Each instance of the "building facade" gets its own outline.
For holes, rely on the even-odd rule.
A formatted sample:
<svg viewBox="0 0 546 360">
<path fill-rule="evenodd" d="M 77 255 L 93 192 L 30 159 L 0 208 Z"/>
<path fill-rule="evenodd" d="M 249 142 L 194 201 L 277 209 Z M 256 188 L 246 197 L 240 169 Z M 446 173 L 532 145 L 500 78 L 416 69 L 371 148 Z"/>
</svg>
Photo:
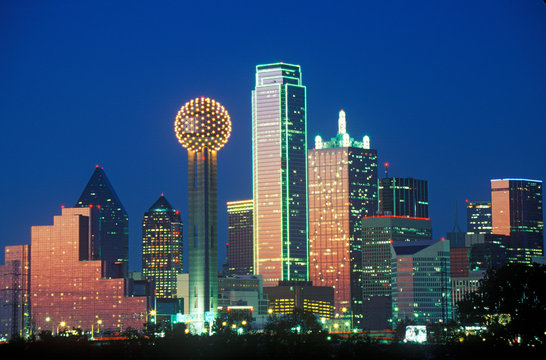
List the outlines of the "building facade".
<svg viewBox="0 0 546 360">
<path fill-rule="evenodd" d="M 389 215 L 424 218 L 428 218 L 428 181 L 411 178 L 405 178 L 387 177 L 378 179 L 378 215 Z"/>
<path fill-rule="evenodd" d="M 30 334 L 30 305 L 29 301 L 30 285 L 30 245 L 20 245 L 18 246 L 9 246 L 5 247 L 4 265 L 0 265 L 0 342 L 20 338 L 27 338 Z"/>
<path fill-rule="evenodd" d="M 295 308 L 302 309 L 305 311 L 311 312 L 321 318 L 330 319 L 334 317 L 334 293 L 333 288 L 322 286 L 314 286 L 309 282 L 281 281 L 278 286 L 270 287 L 264 287 L 264 292 L 267 296 L 269 301 L 269 311 L 274 314 L 289 314 L 293 312 Z"/>
<path fill-rule="evenodd" d="M 467 233 L 472 234 L 492 234 L 492 206 L 490 201 L 467 201 Z"/>
<path fill-rule="evenodd" d="M 377 151 L 370 148 L 369 139 L 366 135 L 361 143 L 352 139 L 346 131 L 346 113 L 341 109 L 338 120 L 338 135 L 325 143 L 319 135 L 315 139 L 315 148 L 308 151 L 309 239 L 309 272 L 312 283 L 317 286 L 326 286 L 334 288 L 335 313 L 341 315 L 349 309 L 353 315 L 357 326 L 362 318 L 362 242 L 361 217 L 375 214 L 377 209 Z"/>
<path fill-rule="evenodd" d="M 30 303 L 33 325 L 37 333 L 44 330 L 56 333 L 65 329 L 79 328 L 84 331 L 97 330 L 98 325 L 103 330 L 122 331 L 128 328 L 141 329 L 147 320 L 147 315 L 151 301 L 148 296 L 132 296 L 132 282 L 125 278 L 105 278 L 103 271 L 103 260 L 93 260 L 90 244 L 94 233 L 93 225 L 95 221 L 92 217 L 101 216 L 98 208 L 63 208 L 61 216 L 55 216 L 53 225 L 33 226 L 31 231 L 30 272 Z"/>
<path fill-rule="evenodd" d="M 291 280 L 304 281 L 308 280 L 308 263 L 307 214 L 308 210 L 307 193 L 307 142 L 306 133 L 307 123 L 306 100 L 306 89 L 302 82 L 300 66 L 283 63 L 275 63 L 256 66 L 256 84 L 252 94 L 252 141 L 254 220 L 254 273 L 263 276 L 264 286 L 274 286 L 281 280 Z"/>
<path fill-rule="evenodd" d="M 227 275 L 252 275 L 254 272 L 253 264 L 254 266 L 253 223 L 253 200 L 244 200 L 240 201 L 235 201 L 227 202 L 228 224 L 228 241 L 226 245 L 226 257 Z"/>
<path fill-rule="evenodd" d="M 392 261 L 392 297 L 393 329 L 401 321 L 405 319 L 413 319 L 417 325 L 424 325 L 428 323 L 436 323 L 441 321 L 445 323 L 453 318 L 451 296 L 449 249 L 449 241 L 415 241 L 413 242 L 405 242 L 393 243 L 391 249 L 393 254 Z"/>
<path fill-rule="evenodd" d="M 172 207 L 163 194 L 154 203 L 144 215 L 142 223 L 142 266 L 143 276 L 147 279 L 153 280 L 155 288 L 155 294 L 158 299 L 172 299 L 177 297 L 177 275 L 182 273 L 183 269 L 183 227 L 180 212 Z"/>
<path fill-rule="evenodd" d="M 377 216 L 366 217 L 362 218 L 362 258 L 363 263 L 362 267 L 363 309 L 364 316 L 363 327 L 367 329 L 378 330 L 390 328 L 392 315 L 391 297 L 392 293 L 392 270 L 391 261 L 392 253 L 391 248 L 393 244 L 404 243 L 411 243 L 416 241 L 433 239 L 430 218 L 416 218 L 388 215 Z"/>
<path fill-rule="evenodd" d="M 97 165 L 87 185 L 83 191 L 74 207 L 95 207 L 98 211 L 98 216 L 93 219 L 95 222 L 92 227 L 98 229 L 93 237 L 90 241 L 91 259 L 104 261 L 105 271 L 105 277 L 120 278 L 128 276 L 128 215 L 114 189 L 107 177 L 103 168 Z"/>
<path fill-rule="evenodd" d="M 492 227 L 493 234 L 509 236 L 507 247 L 510 262 L 531 262 L 533 257 L 543 256 L 544 252 L 542 189 L 542 181 L 538 180 L 518 179 L 496 179 L 491 181 Z"/>
</svg>

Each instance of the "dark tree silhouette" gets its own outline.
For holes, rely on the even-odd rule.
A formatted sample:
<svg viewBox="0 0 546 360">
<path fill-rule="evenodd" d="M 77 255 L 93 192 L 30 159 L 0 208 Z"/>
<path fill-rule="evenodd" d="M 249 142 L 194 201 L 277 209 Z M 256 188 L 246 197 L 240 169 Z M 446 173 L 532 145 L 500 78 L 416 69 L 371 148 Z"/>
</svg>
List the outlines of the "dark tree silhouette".
<svg viewBox="0 0 546 360">
<path fill-rule="evenodd" d="M 546 311 L 545 307 L 546 301 L 546 266 L 538 264 L 528 265 L 515 263 L 506 265 L 496 270 L 489 270 L 480 283 L 478 291 L 470 294 L 462 301 L 458 302 L 458 312 L 461 323 L 466 324 L 485 324 L 488 329 L 486 335 L 493 339 L 527 345 L 544 344 L 546 338 L 545 334 L 546 326 Z"/>
<path fill-rule="evenodd" d="M 313 333 L 317 333 L 323 330 L 321 325 L 316 316 L 312 313 L 299 308 L 294 308 L 293 313 L 282 315 L 273 315 L 269 318 L 264 330 L 267 332 L 282 335 L 294 333 L 306 334 Z"/>
</svg>

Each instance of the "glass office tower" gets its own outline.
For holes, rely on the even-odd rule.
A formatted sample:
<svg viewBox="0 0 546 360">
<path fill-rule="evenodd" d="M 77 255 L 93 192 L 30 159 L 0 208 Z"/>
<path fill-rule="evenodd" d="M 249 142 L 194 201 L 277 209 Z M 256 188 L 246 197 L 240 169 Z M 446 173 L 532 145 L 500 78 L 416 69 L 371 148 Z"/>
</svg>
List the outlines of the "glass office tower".
<svg viewBox="0 0 546 360">
<path fill-rule="evenodd" d="M 390 326 L 389 320 L 392 316 L 391 299 L 391 245 L 399 243 L 411 243 L 416 241 L 432 239 L 432 233 L 431 222 L 429 218 L 419 218 L 388 215 L 363 217 L 362 222 L 362 265 L 364 328 L 376 330 L 384 329 Z"/>
<path fill-rule="evenodd" d="M 474 234 L 492 234 L 492 206 L 490 201 L 467 201 L 467 233 Z"/>
<path fill-rule="evenodd" d="M 107 177 L 103 168 L 97 165 L 87 185 L 83 191 L 74 207 L 95 207 L 98 211 L 98 217 L 93 218 L 94 226 L 97 230 L 91 240 L 91 260 L 104 260 L 104 277 L 116 278 L 127 277 L 128 273 L 128 215 L 114 189 Z"/>
<path fill-rule="evenodd" d="M 254 225 L 254 272 L 263 276 L 264 286 L 276 286 L 279 280 L 308 281 L 307 194 L 306 89 L 302 82 L 300 66 L 281 63 L 256 66 L 256 86 L 252 94 L 252 126 Z"/>
<path fill-rule="evenodd" d="M 531 262 L 532 257 L 543 255 L 543 226 L 542 181 L 538 180 L 518 179 L 493 179 L 491 183 L 492 221 L 493 234 L 509 236 L 507 248 L 511 262 Z"/>
<path fill-rule="evenodd" d="M 354 326 L 359 327 L 362 316 L 362 242 L 361 217 L 375 214 L 377 210 L 377 151 L 369 148 L 369 140 L 360 142 L 349 137 L 345 124 L 345 112 L 341 109 L 338 120 L 338 135 L 325 143 L 319 135 L 315 139 L 315 148 L 308 151 L 309 201 L 309 243 L 310 279 L 315 286 L 327 286 L 334 287 L 335 313 L 341 315 L 348 309 L 354 316 Z"/>
<path fill-rule="evenodd" d="M 177 297 L 177 275 L 182 273 L 183 240 L 182 227 L 180 212 L 172 207 L 163 194 L 159 198 L 149 209 L 144 215 L 142 226 L 142 270 L 145 278 L 154 280 L 156 295 L 158 299 L 172 299 Z"/>
<path fill-rule="evenodd" d="M 380 215 L 391 215 L 413 217 L 428 218 L 428 181 L 411 178 L 400 178 L 392 177 L 390 178 L 380 178 L 378 182 L 378 190 L 379 194 L 378 209 Z"/>
<path fill-rule="evenodd" d="M 253 200 L 242 200 L 227 202 L 228 224 L 228 242 L 226 245 L 227 275 L 253 275 Z"/>
</svg>

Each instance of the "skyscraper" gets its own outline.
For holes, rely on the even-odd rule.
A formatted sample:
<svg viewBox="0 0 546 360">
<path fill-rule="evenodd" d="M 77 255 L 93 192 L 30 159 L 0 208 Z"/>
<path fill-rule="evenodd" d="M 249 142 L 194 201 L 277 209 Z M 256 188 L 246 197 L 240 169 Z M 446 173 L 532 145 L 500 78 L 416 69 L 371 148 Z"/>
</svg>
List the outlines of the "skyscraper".
<svg viewBox="0 0 546 360">
<path fill-rule="evenodd" d="M 175 120 L 175 133 L 181 145 L 187 149 L 188 155 L 188 225 L 189 303 L 190 315 L 194 316 L 194 332 L 200 333 L 204 326 L 204 321 L 213 322 L 212 314 L 216 313 L 218 297 L 217 288 L 218 283 L 217 264 L 218 231 L 217 224 L 217 153 L 226 143 L 231 133 L 231 122 L 227 110 L 218 102 L 209 98 L 200 97 L 187 102 L 179 111 Z"/>
<path fill-rule="evenodd" d="M 7 246 L 5 249 L 4 265 L 0 265 L 0 337 L 0 341 L 4 341 L 19 338 L 27 338 L 30 334 L 30 300 L 29 296 L 30 288 L 30 245 L 19 245 L 17 246 Z"/>
<path fill-rule="evenodd" d="M 104 278 L 102 265 L 103 261 L 90 259 L 90 237 L 94 234 L 93 224 L 97 222 L 92 217 L 102 216 L 95 206 L 85 208 L 62 208 L 62 215 L 54 217 L 53 225 L 33 226 L 31 230 L 30 263 L 30 308 L 37 332 L 44 330 L 56 331 L 66 328 L 79 328 L 85 331 L 96 330 L 99 323 L 101 329 L 120 331 L 130 328 L 141 329 L 147 318 L 147 312 L 150 299 L 146 296 L 132 296 L 132 281 L 125 278 Z"/>
<path fill-rule="evenodd" d="M 389 326 L 389 321 L 392 315 L 391 300 L 391 259 L 392 255 L 391 244 L 406 243 L 432 239 L 432 232 L 430 218 L 417 218 L 389 215 L 366 217 L 362 219 L 362 234 L 363 288 L 364 329 L 384 329 Z"/>
<path fill-rule="evenodd" d="M 149 209 L 144 215 L 142 226 L 142 270 L 145 278 L 154 280 L 156 295 L 159 299 L 172 299 L 177 297 L 177 275 L 182 273 L 183 247 L 182 222 L 180 212 L 172 207 L 163 194 L 159 198 Z"/>
<path fill-rule="evenodd" d="M 375 214 L 377 209 L 377 151 L 370 148 L 369 139 L 366 135 L 361 143 L 352 139 L 346 131 L 346 113 L 341 109 L 338 120 L 338 135 L 327 142 L 323 142 L 320 136 L 315 137 L 315 148 L 308 151 L 309 201 L 309 225 L 310 279 L 315 286 L 327 286 L 334 287 L 335 313 L 343 316 L 343 310 L 350 310 L 354 317 L 354 325 L 358 326 L 362 317 L 362 242 L 361 217 Z"/>
<path fill-rule="evenodd" d="M 392 264 L 392 293 L 393 329 L 400 320 L 411 319 L 417 324 L 422 325 L 441 321 L 445 323 L 452 318 L 449 251 L 449 241 L 430 241 L 423 240 L 410 242 L 398 242 L 390 245 L 393 253 Z"/>
<path fill-rule="evenodd" d="M 307 203 L 307 150 L 306 127 L 307 120 L 306 103 L 306 89 L 302 82 L 300 66 L 282 63 L 278 63 L 256 66 L 256 87 L 252 94 L 252 136 L 253 170 L 254 230 L 254 272 L 263 276 L 264 286 L 275 286 L 279 280 L 304 281 L 308 280 Z"/>
<path fill-rule="evenodd" d="M 226 245 L 226 258 L 228 275 L 249 275 L 253 274 L 253 200 L 243 200 L 227 202 L 228 224 L 228 242 Z"/>
<path fill-rule="evenodd" d="M 412 178 L 405 178 L 388 177 L 384 178 L 380 178 L 378 182 L 378 191 L 379 195 L 378 214 L 383 215 L 389 215 L 428 218 L 428 184 L 426 180 L 420 180 Z"/>
<path fill-rule="evenodd" d="M 493 234 L 509 236 L 507 248 L 511 261 L 522 262 L 530 262 L 533 256 L 543 256 L 543 226 L 542 181 L 525 179 L 493 179 L 491 183 L 492 221 Z"/>
<path fill-rule="evenodd" d="M 492 234 L 492 210 L 490 201 L 467 201 L 467 233 L 474 234 Z"/>
<path fill-rule="evenodd" d="M 93 219 L 94 222 L 93 227 L 98 229 L 92 239 L 90 239 L 91 260 L 104 260 L 104 276 L 113 278 L 126 277 L 128 273 L 128 215 L 109 180 L 106 175 L 103 168 L 97 165 L 88 183 L 74 207 L 95 207 L 98 211 L 98 216 Z"/>
</svg>

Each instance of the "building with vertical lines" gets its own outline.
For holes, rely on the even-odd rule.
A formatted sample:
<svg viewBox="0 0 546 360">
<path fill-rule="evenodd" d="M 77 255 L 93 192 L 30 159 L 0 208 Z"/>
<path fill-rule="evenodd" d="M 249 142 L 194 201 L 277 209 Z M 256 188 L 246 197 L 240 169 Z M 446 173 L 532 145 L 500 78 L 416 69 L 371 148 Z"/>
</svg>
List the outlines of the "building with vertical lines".
<svg viewBox="0 0 546 360">
<path fill-rule="evenodd" d="M 155 287 L 155 294 L 158 299 L 172 299 L 177 297 L 177 276 L 182 273 L 183 267 L 183 228 L 180 212 L 172 207 L 163 194 L 154 203 L 144 215 L 142 223 L 142 266 L 143 276 L 147 279 L 153 280 Z"/>
<path fill-rule="evenodd" d="M 364 328 L 378 330 L 390 327 L 390 321 L 392 317 L 391 296 L 392 274 L 391 261 L 392 253 L 391 248 L 393 244 L 404 243 L 411 243 L 416 241 L 431 240 L 432 236 L 431 222 L 429 218 L 417 218 L 389 215 L 362 217 L 362 265 Z"/>
<path fill-rule="evenodd" d="M 493 179 L 491 183 L 492 225 L 492 233 L 498 235 L 504 235 L 509 237 L 507 247 L 510 262 L 531 262 L 532 257 L 542 256 L 544 252 L 543 223 L 542 181 L 525 179 Z"/>
<path fill-rule="evenodd" d="M 420 180 L 412 178 L 400 178 L 392 177 L 390 178 L 380 178 L 378 182 L 378 214 L 383 215 L 408 216 L 409 217 L 428 218 L 428 184 L 426 180 Z"/>
<path fill-rule="evenodd" d="M 362 230 L 361 217 L 375 214 L 377 209 L 377 151 L 370 148 L 369 138 L 365 136 L 362 142 L 353 140 L 346 131 L 346 114 L 342 109 L 339 113 L 337 137 L 325 142 L 319 135 L 315 139 L 315 148 L 308 151 L 309 201 L 309 247 L 310 279 L 315 286 L 326 286 L 334 288 L 335 313 L 341 315 L 349 309 L 354 318 L 354 325 L 358 327 L 362 316 Z"/>
<path fill-rule="evenodd" d="M 227 202 L 228 224 L 228 241 L 226 245 L 226 255 L 227 275 L 253 275 L 253 208 L 253 200 L 243 200 Z"/>
<path fill-rule="evenodd" d="M 255 88 L 252 92 L 252 144 L 254 219 L 254 273 L 262 275 L 264 286 L 276 286 L 279 281 L 308 281 L 307 194 L 307 144 L 306 129 L 307 123 L 306 100 L 306 87 L 302 84 L 301 66 L 281 63 L 260 65 L 256 66 L 256 81 Z"/>
<path fill-rule="evenodd" d="M 128 215 L 108 178 L 103 168 L 97 165 L 89 181 L 74 207 L 95 207 L 98 211 L 98 216 L 93 219 L 95 222 L 94 226 L 97 230 L 90 243 L 91 257 L 94 260 L 100 260 L 104 261 L 105 271 L 105 277 L 119 278 L 128 276 L 128 246 L 129 242 L 128 235 Z"/>
</svg>

